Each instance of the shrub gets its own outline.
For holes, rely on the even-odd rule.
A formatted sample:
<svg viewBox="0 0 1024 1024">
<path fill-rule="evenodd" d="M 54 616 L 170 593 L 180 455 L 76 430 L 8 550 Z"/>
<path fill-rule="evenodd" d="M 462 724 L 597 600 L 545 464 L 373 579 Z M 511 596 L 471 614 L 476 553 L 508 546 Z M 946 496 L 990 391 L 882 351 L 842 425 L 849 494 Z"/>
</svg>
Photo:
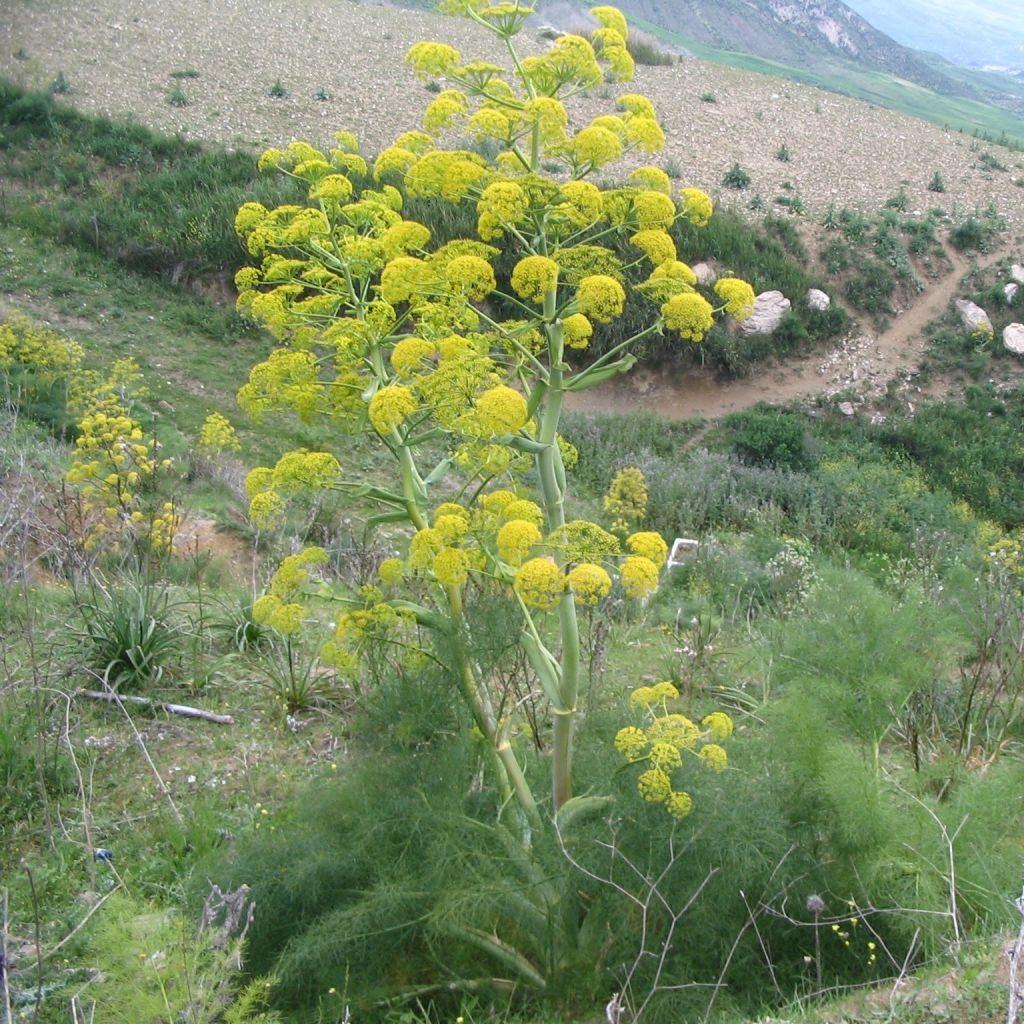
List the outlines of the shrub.
<svg viewBox="0 0 1024 1024">
<path fill-rule="evenodd" d="M 789 162 L 791 159 L 791 154 L 787 145 L 783 142 L 775 152 L 775 158 L 781 162 Z"/>
<path fill-rule="evenodd" d="M 746 412 L 732 414 L 724 420 L 726 428 L 732 432 L 730 447 L 744 462 L 753 465 L 771 466 L 792 470 L 806 469 L 811 462 L 807 446 L 806 428 L 801 415 L 783 410 L 776 410 L 762 404 Z"/>
<path fill-rule="evenodd" d="M 936 171 L 927 186 L 928 190 L 933 192 L 940 193 L 945 192 L 946 188 L 944 180 L 939 171 Z"/>
<path fill-rule="evenodd" d="M 289 97 L 289 92 L 282 83 L 280 79 L 276 79 L 269 88 L 267 92 L 268 96 L 275 99 L 283 99 Z"/>
<path fill-rule="evenodd" d="M 179 85 L 175 85 L 168 91 L 167 98 L 167 103 L 172 106 L 177 107 L 183 107 L 188 105 L 190 101 L 185 91 Z"/>
<path fill-rule="evenodd" d="M 722 177 L 722 184 L 727 187 L 739 190 L 744 189 L 749 186 L 751 179 L 750 174 L 735 161 Z"/>
<path fill-rule="evenodd" d="M 50 86 L 50 93 L 56 95 L 64 95 L 68 94 L 72 91 L 70 83 L 66 77 L 63 70 L 59 70 L 56 77 Z"/>
</svg>

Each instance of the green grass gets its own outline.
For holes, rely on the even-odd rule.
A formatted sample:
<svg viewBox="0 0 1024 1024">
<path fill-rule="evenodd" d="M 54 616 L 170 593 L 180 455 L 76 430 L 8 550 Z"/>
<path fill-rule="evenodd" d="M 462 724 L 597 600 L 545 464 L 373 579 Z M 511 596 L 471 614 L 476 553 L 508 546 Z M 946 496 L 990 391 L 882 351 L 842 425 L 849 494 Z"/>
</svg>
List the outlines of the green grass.
<svg viewBox="0 0 1024 1024">
<path fill-rule="evenodd" d="M 799 68 L 763 58 L 714 48 L 666 30 L 644 19 L 635 17 L 631 19 L 652 34 L 689 51 L 699 58 L 717 64 L 794 81 L 869 102 L 928 122 L 968 133 L 979 132 L 990 139 L 1019 147 L 1024 146 L 1024 119 L 1000 107 L 965 98 L 941 95 L 906 80 L 880 72 L 839 65 L 830 73 Z"/>
</svg>

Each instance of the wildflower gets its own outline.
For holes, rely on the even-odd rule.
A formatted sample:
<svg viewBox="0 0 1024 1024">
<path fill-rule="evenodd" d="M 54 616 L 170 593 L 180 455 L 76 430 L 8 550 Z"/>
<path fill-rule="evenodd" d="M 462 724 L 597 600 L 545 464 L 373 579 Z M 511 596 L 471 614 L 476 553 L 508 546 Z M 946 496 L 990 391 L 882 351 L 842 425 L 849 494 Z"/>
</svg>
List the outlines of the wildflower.
<svg viewBox="0 0 1024 1024">
<path fill-rule="evenodd" d="M 679 749 L 672 744 L 662 741 L 654 744 L 650 754 L 650 763 L 656 767 L 668 772 L 683 765 Z"/>
<path fill-rule="evenodd" d="M 443 43 L 426 41 L 414 44 L 407 53 L 405 59 L 413 68 L 417 76 L 423 80 L 442 77 L 448 74 L 461 64 L 461 54 L 453 47 Z"/>
<path fill-rule="evenodd" d="M 474 301 L 482 300 L 496 288 L 496 282 L 493 269 L 487 261 L 475 255 L 461 255 L 451 260 L 445 268 L 445 274 L 448 285 L 454 293 L 463 295 Z"/>
<path fill-rule="evenodd" d="M 540 609 L 548 609 L 557 606 L 564 591 L 565 579 L 562 572 L 552 560 L 541 558 L 534 558 L 523 565 L 517 573 L 514 582 L 515 589 L 527 606 Z"/>
<path fill-rule="evenodd" d="M 641 758 L 648 745 L 648 740 L 643 731 L 634 726 L 628 726 L 619 730 L 614 739 L 614 744 L 619 753 L 629 761 L 634 762 Z"/>
<path fill-rule="evenodd" d="M 682 750 L 693 750 L 700 738 L 700 730 L 688 717 L 678 714 L 668 714 L 656 719 L 647 730 L 648 737 L 652 743 L 663 741 L 671 744 Z"/>
<path fill-rule="evenodd" d="M 650 191 L 655 191 L 671 195 L 671 180 L 666 172 L 659 168 L 648 166 L 637 169 L 630 174 L 628 179 L 630 183 Z M 620 104 L 628 97 L 620 97 Z"/>
<path fill-rule="evenodd" d="M 668 553 L 668 546 L 660 534 L 653 532 L 638 532 L 629 536 L 626 541 L 627 548 L 635 555 L 643 556 L 659 567 L 663 567 L 667 561 Z"/>
<path fill-rule="evenodd" d="M 610 592 L 612 583 L 608 574 L 602 567 L 589 563 L 582 563 L 573 567 L 567 575 L 568 586 L 572 591 L 577 604 L 588 605 L 596 604 Z"/>
<path fill-rule="evenodd" d="M 390 359 L 392 366 L 400 376 L 409 377 L 422 368 L 425 362 L 435 354 L 436 348 L 432 342 L 419 338 L 411 337 L 402 339 L 397 343 L 392 351 Z"/>
<path fill-rule="evenodd" d="M 623 312 L 625 298 L 625 293 L 621 284 L 613 278 L 606 275 L 591 275 L 581 280 L 577 293 L 579 311 L 593 320 L 606 324 Z"/>
<path fill-rule="evenodd" d="M 525 559 L 531 548 L 541 541 L 542 535 L 537 525 L 530 521 L 522 519 L 513 519 L 502 526 L 499 530 L 497 536 L 497 545 L 499 557 L 504 561 L 514 566 L 520 565 Z"/>
<path fill-rule="evenodd" d="M 638 555 L 632 555 L 625 558 L 620 567 L 620 578 L 624 591 L 628 597 L 639 598 L 645 598 L 657 589 L 660 574 L 658 566 L 648 558 Z"/>
<path fill-rule="evenodd" d="M 378 568 L 378 577 L 385 586 L 393 586 L 400 582 L 404 574 L 405 566 L 401 559 L 395 558 L 383 560 Z"/>
<path fill-rule="evenodd" d="M 647 229 L 638 232 L 630 238 L 630 243 L 641 249 L 655 267 L 667 262 L 676 260 L 677 252 L 675 244 L 670 236 L 662 229 Z"/>
<path fill-rule="evenodd" d="M 716 743 L 728 738 L 732 735 L 734 728 L 733 722 L 729 715 L 723 712 L 713 712 L 701 719 L 701 725 L 709 731 L 711 740 Z"/>
<path fill-rule="evenodd" d="M 581 312 L 566 317 L 562 322 L 564 343 L 569 347 L 576 349 L 586 349 L 593 333 L 593 327 L 589 320 Z"/>
<path fill-rule="evenodd" d="M 543 522 L 543 512 L 538 504 L 527 499 L 516 499 L 504 505 L 501 511 L 501 517 L 506 520 L 517 519 L 527 520 L 538 526 Z"/>
<path fill-rule="evenodd" d="M 720 278 L 714 286 L 715 293 L 725 302 L 724 310 L 739 321 L 746 319 L 753 313 L 756 296 L 750 284 L 738 278 Z"/>
<path fill-rule="evenodd" d="M 671 793 L 671 781 L 668 775 L 659 768 L 653 768 L 641 773 L 637 780 L 637 788 L 641 796 L 646 802 L 659 803 L 666 801 Z"/>
<path fill-rule="evenodd" d="M 656 702 L 659 699 L 654 687 L 642 686 L 633 690 L 630 696 L 630 704 L 640 706 L 646 706 Z"/>
<path fill-rule="evenodd" d="M 728 760 L 727 753 L 724 748 L 716 744 L 707 744 L 698 751 L 698 756 L 716 772 L 722 772 L 727 766 Z"/>
<path fill-rule="evenodd" d="M 527 401 L 521 394 L 513 389 L 504 385 L 499 385 L 486 391 L 476 399 L 475 406 L 481 423 L 490 433 L 498 435 L 513 433 L 523 427 L 528 419 Z"/>
<path fill-rule="evenodd" d="M 634 201 L 634 210 L 639 228 L 645 230 L 666 229 L 672 225 L 676 217 L 676 206 L 670 197 L 661 192 L 655 191 L 646 191 L 639 194 Z"/>
<path fill-rule="evenodd" d="M 679 698 L 679 692 L 676 686 L 670 682 L 663 681 L 656 684 L 653 689 L 659 700 L 667 700 Z"/>
<path fill-rule="evenodd" d="M 513 290 L 521 297 L 527 300 L 539 303 L 543 301 L 545 295 L 556 288 L 558 276 L 558 265 L 552 260 L 543 256 L 528 256 L 518 262 L 512 272 L 511 283 Z"/>
<path fill-rule="evenodd" d="M 447 587 L 458 587 L 463 585 L 468 578 L 469 564 L 469 558 L 466 552 L 460 549 L 447 547 L 441 550 L 433 559 L 432 570 L 436 579 Z"/>
<path fill-rule="evenodd" d="M 623 151 L 622 144 L 618 136 L 605 127 L 592 124 L 578 132 L 573 141 L 573 149 L 577 164 L 588 165 L 593 168 L 599 168 L 620 158 Z"/>
<path fill-rule="evenodd" d="M 666 801 L 666 808 L 669 814 L 674 818 L 681 819 L 687 816 L 691 813 L 693 806 L 693 802 L 691 796 L 685 792 L 673 792 L 668 797 Z"/>
<path fill-rule="evenodd" d="M 417 409 L 417 401 L 409 389 L 399 385 L 393 385 L 380 389 L 370 401 L 369 410 L 370 422 L 379 434 L 386 434 L 399 425 L 412 413 Z"/>
<path fill-rule="evenodd" d="M 682 337 L 697 342 L 701 341 L 713 324 L 713 311 L 711 305 L 700 295 L 692 292 L 677 295 L 668 300 L 661 308 L 667 328 L 678 332 Z"/>
<path fill-rule="evenodd" d="M 694 188 L 685 188 L 680 191 L 684 213 L 694 226 L 701 228 L 707 226 L 713 213 L 713 205 L 711 199 L 704 191 Z"/>
</svg>

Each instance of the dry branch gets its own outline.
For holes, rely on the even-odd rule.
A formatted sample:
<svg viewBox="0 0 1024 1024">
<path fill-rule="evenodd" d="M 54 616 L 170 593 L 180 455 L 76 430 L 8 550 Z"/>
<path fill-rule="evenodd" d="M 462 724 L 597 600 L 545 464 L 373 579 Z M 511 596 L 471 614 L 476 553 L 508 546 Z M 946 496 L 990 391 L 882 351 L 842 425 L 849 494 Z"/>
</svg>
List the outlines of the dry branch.
<svg viewBox="0 0 1024 1024">
<path fill-rule="evenodd" d="M 171 714 L 213 722 L 217 724 L 233 725 L 235 721 L 231 715 L 219 714 L 190 706 L 152 700 L 141 696 L 116 694 L 116 692 L 104 692 L 85 689 L 76 690 L 76 696 L 113 703 L 129 702 L 159 709 Z"/>
</svg>

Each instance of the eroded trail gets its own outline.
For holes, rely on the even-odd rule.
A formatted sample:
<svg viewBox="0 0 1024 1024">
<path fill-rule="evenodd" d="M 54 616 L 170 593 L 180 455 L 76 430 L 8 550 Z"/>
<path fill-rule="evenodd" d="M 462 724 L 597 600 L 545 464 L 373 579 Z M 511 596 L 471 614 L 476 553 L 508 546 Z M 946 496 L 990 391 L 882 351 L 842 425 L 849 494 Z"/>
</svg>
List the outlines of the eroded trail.
<svg viewBox="0 0 1024 1024">
<path fill-rule="evenodd" d="M 568 396 L 572 410 L 623 413 L 645 409 L 667 419 L 701 418 L 712 419 L 762 403 L 785 404 L 816 396 L 850 391 L 867 400 L 882 394 L 890 380 L 917 368 L 926 343 L 925 326 L 942 315 L 952 300 L 960 296 L 960 280 L 974 265 L 983 268 L 996 263 L 1003 253 L 991 253 L 977 260 L 951 250 L 947 250 L 952 268 L 929 286 L 910 307 L 896 316 L 887 330 L 875 336 L 856 328 L 833 349 L 773 364 L 742 380 L 720 381 L 710 372 L 695 368 L 680 375 L 641 368 L 589 391 Z"/>
</svg>

